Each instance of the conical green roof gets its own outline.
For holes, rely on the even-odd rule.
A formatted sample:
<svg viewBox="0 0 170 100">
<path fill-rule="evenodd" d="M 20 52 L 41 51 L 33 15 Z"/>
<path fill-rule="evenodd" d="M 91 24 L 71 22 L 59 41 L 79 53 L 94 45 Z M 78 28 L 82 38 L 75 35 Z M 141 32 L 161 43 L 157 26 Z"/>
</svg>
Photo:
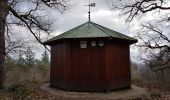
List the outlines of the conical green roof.
<svg viewBox="0 0 170 100">
<path fill-rule="evenodd" d="M 72 38 L 91 38 L 106 37 L 111 37 L 119 39 L 127 40 L 133 42 L 133 43 L 137 42 L 137 40 L 133 38 L 128 36 L 115 31 L 107 28 L 98 24 L 94 23 L 90 21 L 89 21 L 85 23 L 70 30 L 51 39 L 48 39 L 50 40 L 44 42 L 44 44 L 47 44 L 61 39 Z"/>
</svg>

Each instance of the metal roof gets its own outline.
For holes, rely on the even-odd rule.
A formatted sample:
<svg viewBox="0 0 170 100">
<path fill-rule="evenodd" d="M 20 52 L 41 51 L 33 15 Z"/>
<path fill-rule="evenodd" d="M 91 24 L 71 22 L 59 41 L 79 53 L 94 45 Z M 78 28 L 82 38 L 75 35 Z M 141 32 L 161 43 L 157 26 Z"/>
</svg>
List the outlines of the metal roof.
<svg viewBox="0 0 170 100">
<path fill-rule="evenodd" d="M 91 38 L 106 37 L 111 37 L 115 38 L 122 39 L 134 42 L 134 43 L 138 41 L 136 39 L 120 33 L 113 30 L 109 29 L 105 27 L 90 21 L 89 21 L 85 23 L 70 30 L 65 32 L 64 33 L 57 36 L 44 42 L 44 44 L 47 44 L 61 39 L 72 38 Z"/>
</svg>

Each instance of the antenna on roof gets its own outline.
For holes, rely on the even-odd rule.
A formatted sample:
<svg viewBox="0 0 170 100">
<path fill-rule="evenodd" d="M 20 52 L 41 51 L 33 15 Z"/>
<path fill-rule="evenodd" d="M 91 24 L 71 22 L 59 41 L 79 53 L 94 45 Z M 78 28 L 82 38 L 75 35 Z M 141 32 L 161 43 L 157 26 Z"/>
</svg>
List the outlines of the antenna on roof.
<svg viewBox="0 0 170 100">
<path fill-rule="evenodd" d="M 90 22 L 90 12 L 91 14 L 90 9 L 91 11 L 90 7 L 95 7 L 96 4 L 94 3 L 90 3 L 90 0 L 88 5 L 83 5 L 85 6 L 89 6 L 89 10 L 88 13 L 89 15 L 88 18 Z"/>
</svg>

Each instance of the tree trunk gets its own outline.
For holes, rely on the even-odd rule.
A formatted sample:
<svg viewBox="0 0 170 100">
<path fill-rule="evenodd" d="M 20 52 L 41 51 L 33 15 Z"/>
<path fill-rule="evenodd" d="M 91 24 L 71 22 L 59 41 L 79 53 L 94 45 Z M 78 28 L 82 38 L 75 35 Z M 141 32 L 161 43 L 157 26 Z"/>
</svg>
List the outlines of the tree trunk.
<svg viewBox="0 0 170 100">
<path fill-rule="evenodd" d="M 8 13 L 7 6 L 8 0 L 0 0 L 0 89 L 4 89 L 4 74 L 5 76 L 4 72 L 4 68 L 5 54 L 5 30 L 6 18 Z"/>
</svg>

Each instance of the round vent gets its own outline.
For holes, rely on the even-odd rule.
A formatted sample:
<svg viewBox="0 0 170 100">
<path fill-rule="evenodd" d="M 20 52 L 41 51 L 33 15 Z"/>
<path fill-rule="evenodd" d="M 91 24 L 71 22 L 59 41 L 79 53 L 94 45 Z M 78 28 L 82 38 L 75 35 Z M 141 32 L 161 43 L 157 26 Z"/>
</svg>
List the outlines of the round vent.
<svg viewBox="0 0 170 100">
<path fill-rule="evenodd" d="M 100 47 L 104 46 L 104 42 L 103 41 L 99 41 L 98 44 Z"/>
<path fill-rule="evenodd" d="M 92 41 L 91 44 L 91 46 L 94 46 L 92 47 L 96 46 L 96 42 L 94 41 Z"/>
</svg>

